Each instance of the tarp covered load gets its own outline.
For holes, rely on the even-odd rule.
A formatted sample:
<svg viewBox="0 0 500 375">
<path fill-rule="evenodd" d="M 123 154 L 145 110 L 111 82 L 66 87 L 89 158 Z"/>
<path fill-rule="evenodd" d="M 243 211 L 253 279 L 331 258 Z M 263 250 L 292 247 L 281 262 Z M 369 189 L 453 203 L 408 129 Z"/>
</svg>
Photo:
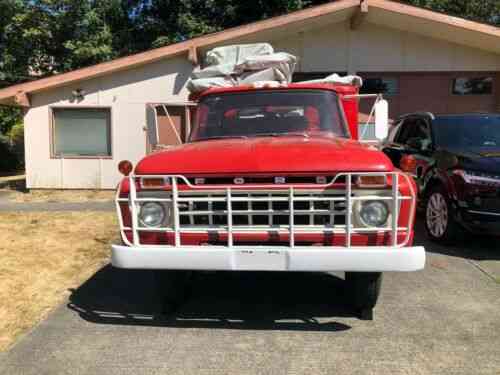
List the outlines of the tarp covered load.
<svg viewBox="0 0 500 375">
<path fill-rule="evenodd" d="M 292 78 L 297 60 L 296 56 L 283 52 L 275 52 L 272 46 L 267 43 L 257 43 L 217 47 L 207 52 L 205 60 L 206 66 L 202 69 L 195 69 L 187 85 L 190 92 L 198 93 L 213 87 L 230 87 L 261 82 L 270 82 L 280 84 L 292 83 Z M 360 76 L 348 76 L 342 77 L 336 74 L 332 74 L 322 79 L 308 81 L 300 83 L 333 83 L 354 85 L 359 87 L 363 84 Z"/>
<path fill-rule="evenodd" d="M 361 77 L 356 75 L 340 76 L 337 74 L 332 74 L 328 76 L 320 79 L 319 79 L 300 82 L 301 83 L 327 83 L 340 84 L 353 85 L 358 87 L 362 87 L 363 81 Z"/>
<path fill-rule="evenodd" d="M 297 60 L 295 56 L 283 52 L 275 53 L 271 45 L 266 43 L 235 45 L 215 48 L 207 53 L 206 58 L 207 66 L 202 69 L 198 69 L 193 72 L 192 77 L 188 83 L 188 89 L 192 92 L 200 92 L 212 87 L 228 87 L 252 83 L 262 81 L 272 81 L 280 83 L 290 83 Z"/>
</svg>

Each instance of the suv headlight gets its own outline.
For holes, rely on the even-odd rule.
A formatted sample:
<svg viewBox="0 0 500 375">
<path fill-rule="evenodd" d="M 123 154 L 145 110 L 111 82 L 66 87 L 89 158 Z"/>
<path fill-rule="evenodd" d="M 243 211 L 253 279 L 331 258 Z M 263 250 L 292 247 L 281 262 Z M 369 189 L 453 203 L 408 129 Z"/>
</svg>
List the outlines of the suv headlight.
<svg viewBox="0 0 500 375">
<path fill-rule="evenodd" d="M 158 227 L 164 222 L 166 215 L 165 207 L 161 204 L 156 202 L 147 202 L 142 204 L 141 203 L 139 214 L 139 220 L 141 224 L 147 227 Z"/>
<path fill-rule="evenodd" d="M 385 201 L 371 200 L 367 201 L 361 201 L 359 207 L 358 215 L 361 222 L 363 224 L 370 227 L 383 227 L 386 223 L 389 216 L 389 209 Z"/>
</svg>

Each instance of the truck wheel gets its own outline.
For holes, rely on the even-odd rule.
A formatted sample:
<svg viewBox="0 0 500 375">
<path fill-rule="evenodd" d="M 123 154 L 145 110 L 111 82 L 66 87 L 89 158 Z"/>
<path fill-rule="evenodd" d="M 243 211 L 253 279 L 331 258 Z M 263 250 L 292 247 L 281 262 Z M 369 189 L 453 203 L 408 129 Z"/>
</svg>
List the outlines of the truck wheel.
<svg viewBox="0 0 500 375">
<path fill-rule="evenodd" d="M 373 314 L 372 310 L 376 305 L 380 292 L 382 280 L 382 273 L 364 272 L 345 272 L 345 280 L 347 284 L 350 300 L 353 306 L 359 314 L 360 319 L 365 320 L 373 320 Z"/>
<path fill-rule="evenodd" d="M 175 311 L 186 298 L 189 282 L 192 276 L 190 271 L 174 270 L 154 270 L 154 280 L 157 294 L 159 297 L 162 308 L 161 312 L 165 314 Z"/>
<path fill-rule="evenodd" d="M 425 225 L 428 236 L 434 241 L 444 243 L 450 243 L 454 241 L 458 232 L 457 229 L 458 224 L 455 221 L 453 215 L 453 208 L 449 199 L 445 191 L 442 187 L 437 186 L 431 190 L 426 201 L 425 214 Z"/>
</svg>

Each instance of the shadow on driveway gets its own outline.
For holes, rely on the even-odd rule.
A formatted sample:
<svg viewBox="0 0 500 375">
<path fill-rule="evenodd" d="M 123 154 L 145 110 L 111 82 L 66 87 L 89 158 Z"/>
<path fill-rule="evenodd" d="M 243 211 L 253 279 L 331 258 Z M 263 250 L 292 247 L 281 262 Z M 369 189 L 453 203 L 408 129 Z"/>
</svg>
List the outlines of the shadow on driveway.
<svg viewBox="0 0 500 375">
<path fill-rule="evenodd" d="M 443 245 L 430 241 L 426 234 L 423 221 L 424 217 L 418 217 L 416 225 L 415 245 L 419 245 L 424 246 L 427 252 L 459 257 L 470 260 L 481 261 L 487 260 L 494 261 L 500 261 L 500 237 L 472 234 L 464 230 L 458 236 L 455 243 L 448 245 Z"/>
<path fill-rule="evenodd" d="M 145 271 L 116 269 L 109 265 L 104 267 L 72 293 L 68 306 L 86 320 L 94 323 L 147 326 L 261 330 L 322 331 L 341 331 L 351 329 L 348 325 L 332 321 L 336 317 L 353 317 L 357 315 L 348 308 L 345 296 L 343 279 L 329 274 L 262 272 L 252 272 L 236 273 L 229 272 L 207 273 L 196 273 L 191 283 L 190 294 L 178 310 L 167 317 L 161 314 L 162 302 L 155 291 L 152 272 Z"/>
</svg>

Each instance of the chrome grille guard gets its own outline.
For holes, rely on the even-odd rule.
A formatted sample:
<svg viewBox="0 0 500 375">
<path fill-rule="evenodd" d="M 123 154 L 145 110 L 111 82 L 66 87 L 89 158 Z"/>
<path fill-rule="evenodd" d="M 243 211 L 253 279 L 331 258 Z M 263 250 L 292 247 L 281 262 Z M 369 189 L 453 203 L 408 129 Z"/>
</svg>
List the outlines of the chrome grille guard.
<svg viewBox="0 0 500 375">
<path fill-rule="evenodd" d="M 310 185 L 195 185 L 191 184 L 187 178 L 181 175 L 132 175 L 128 176 L 130 189 L 128 198 L 120 198 L 121 185 L 117 190 L 116 201 L 121 236 L 124 243 L 129 246 L 162 247 L 182 247 L 181 233 L 227 233 L 227 247 L 238 246 L 234 242 L 234 233 L 289 233 L 289 247 L 295 247 L 297 233 L 345 234 L 345 247 L 352 247 L 352 234 L 391 233 L 391 244 L 386 247 L 403 247 L 408 245 L 414 221 L 414 213 L 416 205 L 416 195 L 410 176 L 401 172 L 354 172 L 352 173 L 338 173 L 329 183 Z M 389 202 L 390 216 L 385 227 L 360 227 L 353 223 L 353 207 L 358 201 L 381 200 Z M 138 218 L 140 205 L 147 202 L 155 202 L 171 205 L 171 219 L 168 224 L 160 227 L 151 227 L 141 226 Z M 163 178 L 168 181 L 171 188 L 169 192 L 148 189 L 148 196 L 143 196 L 137 190 L 135 182 L 139 178 Z M 139 232 L 168 232 L 174 234 L 174 245 L 162 245 L 140 244 Z M 358 188 L 352 184 L 360 176 L 391 178 L 391 185 L 384 189 Z M 399 227 L 400 205 L 403 200 L 409 200 L 411 204 L 407 226 Z M 124 226 L 120 203 L 128 202 L 131 216 L 131 226 Z M 410 193 L 406 195 L 401 194 L 399 187 L 399 178 L 403 178 L 409 186 Z M 267 225 L 255 225 L 252 221 L 255 216 L 266 216 L 270 218 Z M 239 216 L 248 216 L 248 225 L 236 225 L 233 220 Z M 278 216 L 288 217 L 286 224 L 274 225 L 272 217 Z M 329 216 L 331 220 L 325 225 L 315 223 L 314 217 Z M 266 210 L 253 210 L 254 202 L 267 202 L 268 206 Z M 196 202 L 207 202 L 207 210 L 194 210 Z M 194 218 L 200 216 L 208 217 L 208 224 L 196 224 Z M 308 224 L 296 224 L 299 216 L 307 216 L 311 218 Z M 317 209 L 315 202 L 329 202 L 329 209 Z M 309 209 L 296 209 L 298 202 L 309 202 Z M 286 207 L 282 209 L 274 209 L 272 205 L 281 201 Z M 234 209 L 241 202 L 246 202 L 248 209 Z M 222 223 L 214 223 L 215 216 L 225 218 Z M 341 189 L 333 186 L 341 180 L 345 188 Z M 404 241 L 398 242 L 398 233 L 404 233 Z M 125 234 L 126 230 L 132 233 L 132 243 Z M 223 209 L 214 209 L 213 205 L 223 203 Z M 335 222 L 337 216 L 344 218 L 340 224 Z M 185 189 L 179 189 L 179 185 L 183 185 Z"/>
</svg>

